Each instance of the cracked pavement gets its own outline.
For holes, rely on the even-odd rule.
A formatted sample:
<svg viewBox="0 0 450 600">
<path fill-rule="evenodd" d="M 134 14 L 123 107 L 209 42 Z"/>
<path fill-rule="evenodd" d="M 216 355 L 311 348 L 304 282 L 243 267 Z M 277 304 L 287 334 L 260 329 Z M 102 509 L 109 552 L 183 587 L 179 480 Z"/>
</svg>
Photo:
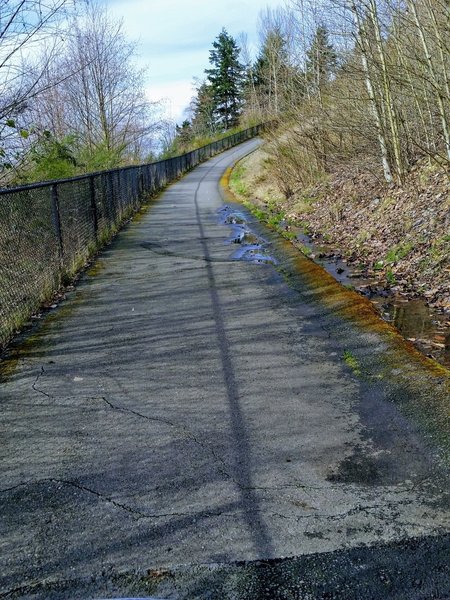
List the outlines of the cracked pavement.
<svg viewBox="0 0 450 600">
<path fill-rule="evenodd" d="M 428 379 L 403 389 L 382 379 L 358 377 L 343 361 L 343 350 L 357 348 L 368 374 L 382 359 L 390 342 L 359 330 L 308 299 L 306 284 L 288 286 L 282 252 L 272 234 L 252 224 L 281 266 L 231 259 L 230 227 L 219 223 L 219 212 L 224 202 L 217 184 L 226 167 L 258 145 L 255 139 L 210 160 L 167 189 L 142 217 L 128 225 L 100 255 L 96 265 L 83 276 L 75 291 L 37 327 L 31 343 L 25 338 L 12 347 L 0 388 L 2 408 L 1 549 L 1 594 L 8 597 L 85 598 L 116 594 L 154 592 L 166 598 L 299 598 L 300 591 L 265 596 L 261 564 L 273 578 L 274 560 L 293 556 L 310 586 L 327 572 L 329 581 L 363 580 L 370 568 L 354 574 L 348 558 L 356 553 L 368 564 L 379 564 L 384 574 L 395 563 L 398 581 L 416 582 L 406 595 L 389 595 L 388 578 L 375 576 L 373 586 L 341 598 L 443 598 L 450 594 L 449 573 L 442 558 L 449 532 L 448 479 L 438 444 L 404 407 L 401 391 L 412 404 L 425 402 L 428 394 L 442 394 L 442 376 L 431 393 Z M 292 575 L 278 573 L 276 591 L 301 579 L 291 562 L 283 563 Z M 228 566 L 205 574 L 206 565 L 228 565 L 238 580 L 252 581 L 252 592 L 230 583 Z M 139 587 L 142 573 L 159 568 L 170 575 Z M 300 588 L 312 598 L 322 597 L 324 588 Z M 417 584 L 411 569 L 428 567 Z"/>
</svg>

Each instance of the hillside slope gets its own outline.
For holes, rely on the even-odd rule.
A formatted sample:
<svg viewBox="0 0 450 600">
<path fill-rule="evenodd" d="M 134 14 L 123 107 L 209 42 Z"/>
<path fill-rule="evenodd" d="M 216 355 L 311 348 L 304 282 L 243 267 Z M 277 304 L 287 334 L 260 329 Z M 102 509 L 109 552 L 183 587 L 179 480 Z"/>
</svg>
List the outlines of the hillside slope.
<svg viewBox="0 0 450 600">
<path fill-rule="evenodd" d="M 292 225 L 301 225 L 309 235 L 328 246 L 334 254 L 343 256 L 349 265 L 363 276 L 375 278 L 381 286 L 410 297 L 421 296 L 432 306 L 450 312 L 450 184 L 449 175 L 442 170 L 423 162 L 416 165 L 402 187 L 389 186 L 370 173 L 360 174 L 342 169 L 313 187 L 299 191 L 287 199 L 283 196 L 270 172 L 268 157 L 263 147 L 237 165 L 231 179 L 231 188 L 238 195 L 251 203 L 275 221 L 283 220 L 283 227 L 288 231 Z"/>
</svg>

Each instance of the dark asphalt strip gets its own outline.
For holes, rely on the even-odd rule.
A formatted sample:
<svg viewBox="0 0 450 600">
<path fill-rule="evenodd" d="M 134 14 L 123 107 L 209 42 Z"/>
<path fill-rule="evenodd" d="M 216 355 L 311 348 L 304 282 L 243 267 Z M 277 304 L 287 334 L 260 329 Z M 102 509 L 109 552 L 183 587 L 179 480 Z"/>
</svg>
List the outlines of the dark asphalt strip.
<svg viewBox="0 0 450 600">
<path fill-rule="evenodd" d="M 121 572 L 110 570 L 77 580 L 49 581 L 14 589 L 0 596 L 2 598 L 44 598 L 48 600 L 58 600 L 63 597 L 75 600 L 134 597 L 134 596 L 178 600 L 450 600 L 450 534 L 409 540 L 281 559 L 236 562 L 230 564 L 192 565 L 169 569 L 155 569 L 144 572 L 133 571 Z"/>
</svg>

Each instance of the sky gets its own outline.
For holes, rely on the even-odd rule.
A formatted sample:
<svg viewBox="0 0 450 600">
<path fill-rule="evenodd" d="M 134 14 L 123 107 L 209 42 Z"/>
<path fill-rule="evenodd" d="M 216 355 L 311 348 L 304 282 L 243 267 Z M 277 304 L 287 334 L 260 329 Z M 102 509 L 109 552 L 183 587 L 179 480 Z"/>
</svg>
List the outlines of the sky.
<svg viewBox="0 0 450 600">
<path fill-rule="evenodd" d="M 194 78 L 204 78 L 204 69 L 209 67 L 209 52 L 215 39 L 223 27 L 236 39 L 242 31 L 247 34 L 250 49 L 256 50 L 258 40 L 257 25 L 259 12 L 267 7 L 274 8 L 280 4 L 279 0 L 107 0 L 108 8 L 114 17 L 123 19 L 125 32 L 130 39 L 138 42 L 139 58 L 139 65 L 148 67 L 147 77 L 145 86 L 148 97 L 153 101 L 164 100 L 164 104 L 166 116 L 180 123 L 183 119 L 183 112 L 194 94 L 192 85 Z"/>
</svg>

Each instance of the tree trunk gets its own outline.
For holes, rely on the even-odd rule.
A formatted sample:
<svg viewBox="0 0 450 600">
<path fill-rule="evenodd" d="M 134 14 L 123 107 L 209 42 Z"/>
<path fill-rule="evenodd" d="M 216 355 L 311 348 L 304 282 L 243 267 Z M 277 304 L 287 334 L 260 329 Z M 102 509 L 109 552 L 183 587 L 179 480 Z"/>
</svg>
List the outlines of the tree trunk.
<svg viewBox="0 0 450 600">
<path fill-rule="evenodd" d="M 391 183 L 393 180 L 391 168 L 389 162 L 388 148 L 385 139 L 379 107 L 375 97 L 374 88 L 368 63 L 366 42 L 364 39 L 364 32 L 359 14 L 356 5 L 352 1 L 352 9 L 357 29 L 357 41 L 359 45 L 361 53 L 361 58 L 363 69 L 366 87 L 369 99 L 370 108 L 375 122 L 380 149 L 384 175 L 387 182 Z"/>
<path fill-rule="evenodd" d="M 414 20 L 419 36 L 428 68 L 430 78 L 431 78 L 435 92 L 437 104 L 441 122 L 446 152 L 447 159 L 450 160 L 450 129 L 445 110 L 445 95 L 442 90 L 439 80 L 437 76 L 432 57 L 424 31 L 418 15 L 414 0 L 408 0 L 408 7 L 410 10 Z M 443 39 L 441 40 L 441 44 L 439 44 L 442 50 Z M 444 61 L 444 72 L 445 70 L 445 59 Z M 444 60 L 444 55 L 441 56 Z"/>
</svg>

